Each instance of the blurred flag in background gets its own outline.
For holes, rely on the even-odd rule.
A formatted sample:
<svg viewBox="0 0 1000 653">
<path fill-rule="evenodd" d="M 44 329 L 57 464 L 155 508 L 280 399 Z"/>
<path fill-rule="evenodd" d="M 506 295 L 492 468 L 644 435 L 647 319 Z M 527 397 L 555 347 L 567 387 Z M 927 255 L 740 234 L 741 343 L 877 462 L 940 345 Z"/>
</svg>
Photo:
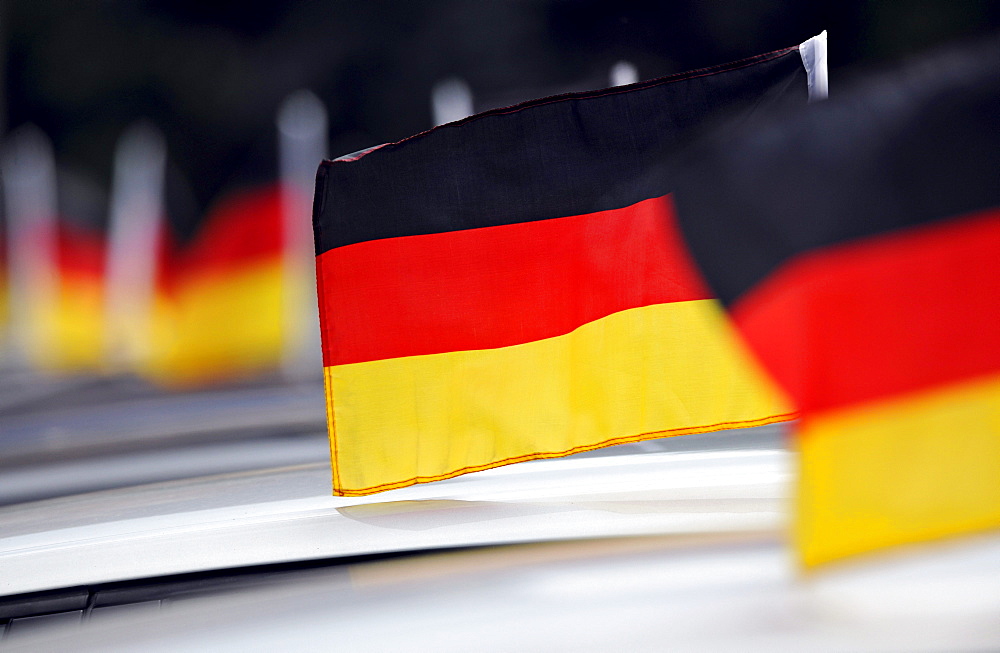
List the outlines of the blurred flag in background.
<svg viewBox="0 0 1000 653">
<path fill-rule="evenodd" d="M 35 316 L 39 336 L 38 349 L 31 355 L 44 368 L 74 370 L 92 369 L 100 367 L 103 360 L 102 349 L 105 331 L 104 309 L 105 245 L 102 233 L 84 228 L 57 218 L 55 241 L 56 258 L 55 262 L 56 294 L 52 303 L 39 307 L 42 312 Z"/>
<path fill-rule="evenodd" d="M 326 110 L 317 97 L 307 91 L 299 91 L 286 98 L 276 117 L 279 181 L 236 190 L 219 200 L 209 211 L 194 239 L 172 256 L 157 306 L 154 352 L 149 369 L 154 379 L 172 385 L 188 385 L 257 375 L 264 372 L 282 372 L 288 379 L 319 378 L 319 342 L 310 221 L 310 212 L 316 165 L 326 156 L 327 138 Z"/>
<path fill-rule="evenodd" d="M 99 367 L 103 359 L 104 243 L 100 232 L 60 214 L 57 197 L 55 163 L 50 141 L 39 129 L 28 125 L 11 135 L 5 143 L 3 169 L 5 206 L 8 218 L 7 264 L 10 293 L 11 318 L 9 344 L 17 363 L 54 371 L 77 371 Z"/>
<path fill-rule="evenodd" d="M 692 168 L 676 194 L 681 225 L 699 264 L 753 350 L 803 412 L 796 442 L 800 456 L 795 530 L 802 561 L 809 566 L 877 548 L 1000 526 L 1000 198 L 1000 76 L 1000 43 L 995 39 L 972 50 L 941 54 L 814 107 L 805 115 L 714 144 Z"/>
<path fill-rule="evenodd" d="M 172 384 L 189 384 L 277 368 L 281 362 L 283 350 L 283 207 L 281 186 L 274 185 L 236 192 L 223 199 L 211 210 L 195 240 L 175 255 L 160 291 L 165 294 L 158 306 L 156 318 L 157 325 L 151 367 L 154 377 Z"/>
<path fill-rule="evenodd" d="M 688 258 L 674 225 L 670 198 L 674 159 L 687 142 L 732 114 L 743 117 L 806 101 L 809 75 L 796 46 L 722 66 L 613 89 L 543 99 L 480 114 L 407 139 L 324 164 L 320 172 L 314 218 L 323 345 L 335 494 L 362 495 L 525 460 L 557 456 L 642 439 L 755 425 L 790 419 L 789 409 L 742 350 Z"/>
<path fill-rule="evenodd" d="M 292 380 L 320 377 L 319 346 L 310 211 L 316 164 L 326 156 L 326 109 L 313 94 L 299 90 L 284 102 L 275 123 L 279 146 L 272 167 L 281 177 L 263 185 L 231 191 L 212 206 L 193 238 L 179 245 L 169 226 L 164 194 L 167 153 L 161 133 L 147 122 L 135 123 L 120 136 L 114 159 L 112 190 L 106 231 L 81 220 L 67 220 L 59 213 L 55 162 L 50 141 L 41 131 L 29 125 L 14 133 L 4 144 L 3 178 L 7 225 L 2 306 L 11 306 L 5 358 L 20 368 L 89 374 L 133 373 L 169 386 L 187 386 L 278 373 Z"/>
</svg>

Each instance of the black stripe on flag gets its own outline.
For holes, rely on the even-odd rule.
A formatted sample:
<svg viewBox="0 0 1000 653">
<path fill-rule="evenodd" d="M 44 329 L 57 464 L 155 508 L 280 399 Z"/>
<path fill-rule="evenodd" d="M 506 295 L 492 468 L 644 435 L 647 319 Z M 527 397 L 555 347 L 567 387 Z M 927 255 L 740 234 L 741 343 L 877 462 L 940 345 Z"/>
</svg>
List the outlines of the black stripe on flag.
<svg viewBox="0 0 1000 653">
<path fill-rule="evenodd" d="M 672 191 L 671 157 L 706 129 L 734 113 L 746 115 L 790 103 L 804 104 L 807 92 L 806 75 L 796 47 L 713 68 L 624 87 L 537 100 L 510 108 L 491 111 L 335 162 L 325 162 L 319 171 L 315 225 L 317 254 L 344 245 L 378 239 L 512 224 L 622 208 Z"/>
<path fill-rule="evenodd" d="M 710 286 L 725 304 L 731 304 L 790 258 L 802 252 L 1000 205 L 1000 100 L 1000 40 L 995 39 L 968 50 L 930 58 L 920 64 L 880 76 L 857 88 L 784 116 L 773 116 L 737 137 L 717 138 L 687 157 L 674 194 L 681 229 Z"/>
</svg>

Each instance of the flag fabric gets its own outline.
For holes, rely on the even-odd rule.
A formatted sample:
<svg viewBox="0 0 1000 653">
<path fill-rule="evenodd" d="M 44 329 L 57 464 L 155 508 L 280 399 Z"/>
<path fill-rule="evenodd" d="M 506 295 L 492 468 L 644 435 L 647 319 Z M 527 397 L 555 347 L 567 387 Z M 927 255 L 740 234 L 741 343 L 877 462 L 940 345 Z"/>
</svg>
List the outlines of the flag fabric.
<svg viewBox="0 0 1000 653">
<path fill-rule="evenodd" d="M 695 271 L 674 224 L 671 194 L 676 156 L 690 141 L 714 128 L 725 117 L 749 117 L 808 100 L 807 74 L 799 48 L 794 47 L 726 65 L 600 91 L 547 98 L 479 114 L 397 142 L 324 163 L 318 173 L 314 217 L 323 354 L 335 495 L 363 495 L 527 460 L 559 456 L 644 439 L 772 423 L 791 418 L 791 410 L 730 332 L 722 311 Z"/>
<path fill-rule="evenodd" d="M 887 546 L 1000 527 L 1000 212 L 1000 78 L 1000 43 L 994 41 L 971 50 L 940 55 L 809 108 L 805 115 L 781 120 L 740 137 L 713 144 L 694 157 L 675 195 L 680 225 L 708 283 L 727 306 L 739 331 L 803 414 L 795 437 L 800 458 L 794 532 L 802 561 L 807 567 Z"/>
<path fill-rule="evenodd" d="M 6 138 L 2 154 L 4 206 L 7 220 L 5 227 L 8 242 L 5 254 L 10 296 L 9 303 L 11 358 L 17 362 L 56 372 L 88 372 L 103 367 L 104 309 L 104 237 L 96 227 L 92 207 L 85 202 L 60 210 L 57 199 L 56 169 L 51 141 L 33 125 L 23 125 Z"/>
<path fill-rule="evenodd" d="M 284 348 L 283 332 L 285 317 L 283 311 L 284 280 L 283 215 L 282 189 L 277 184 L 235 192 L 221 200 L 206 216 L 205 223 L 193 241 L 177 253 L 161 273 L 154 305 L 152 353 L 148 371 L 158 381 L 171 385 L 188 385 L 235 378 L 276 368 L 280 365 Z"/>
<path fill-rule="evenodd" d="M 57 217 L 53 222 L 54 236 L 36 232 L 33 237 L 49 240 L 53 246 L 54 260 L 50 262 L 40 261 L 47 287 L 30 287 L 27 291 L 38 293 L 37 301 L 32 301 L 29 307 L 28 324 L 32 333 L 24 353 L 28 361 L 42 369 L 63 372 L 79 372 L 99 370 L 103 367 L 104 312 L 104 243 L 102 234 Z"/>
</svg>

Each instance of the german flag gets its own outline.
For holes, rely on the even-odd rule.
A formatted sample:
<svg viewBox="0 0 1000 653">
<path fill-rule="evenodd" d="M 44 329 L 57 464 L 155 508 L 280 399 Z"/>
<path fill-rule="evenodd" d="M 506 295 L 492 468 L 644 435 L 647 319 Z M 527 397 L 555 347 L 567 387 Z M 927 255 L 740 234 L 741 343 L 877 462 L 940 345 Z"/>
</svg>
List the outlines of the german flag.
<svg viewBox="0 0 1000 653">
<path fill-rule="evenodd" d="M 314 211 L 318 286 L 335 495 L 363 495 L 532 459 L 554 457 L 644 439 L 765 424 L 791 418 L 789 408 L 745 354 L 689 259 L 674 222 L 671 194 L 677 154 L 690 142 L 732 115 L 743 119 L 807 100 L 807 74 L 797 47 L 737 62 L 613 89 L 547 98 L 481 114 L 393 143 L 324 163 L 319 170 Z"/>
<path fill-rule="evenodd" d="M 233 192 L 221 200 L 210 212 L 196 238 L 174 258 L 158 293 L 154 323 L 154 351 L 149 372 L 159 380 L 172 386 L 216 381 L 253 374 L 278 367 L 283 353 L 284 305 L 284 251 L 282 190 L 277 184 Z"/>
<path fill-rule="evenodd" d="M 23 352 L 31 363 L 43 369 L 56 372 L 81 372 L 101 369 L 103 365 L 104 313 L 104 239 L 101 233 L 75 224 L 62 218 L 55 218 L 52 225 L 55 234 L 35 232 L 32 237 L 52 243 L 54 261 L 38 261 L 48 287 L 31 286 L 27 290 L 38 295 L 26 308 L 28 325 L 27 351 Z"/>
<path fill-rule="evenodd" d="M 679 219 L 694 256 L 753 350 L 803 413 L 796 441 L 800 456 L 795 534 L 806 567 L 883 547 L 1000 526 L 1000 272 L 1000 76 L 1000 41 L 969 50 L 937 56 L 810 108 L 810 112 L 708 147 L 676 192 Z"/>
</svg>

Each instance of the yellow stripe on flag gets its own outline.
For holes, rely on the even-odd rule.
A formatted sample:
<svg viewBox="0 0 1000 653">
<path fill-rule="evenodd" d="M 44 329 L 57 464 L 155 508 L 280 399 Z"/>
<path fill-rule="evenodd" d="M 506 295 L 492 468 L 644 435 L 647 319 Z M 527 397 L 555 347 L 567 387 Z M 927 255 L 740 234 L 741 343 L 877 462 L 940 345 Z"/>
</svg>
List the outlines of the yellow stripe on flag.
<svg viewBox="0 0 1000 653">
<path fill-rule="evenodd" d="M 791 418 L 789 406 L 740 345 L 714 299 L 654 305 L 620 312 L 587 324 L 563 336 L 497 349 L 452 352 L 326 367 L 327 398 L 332 410 L 330 425 L 335 495 L 363 495 L 531 459 L 550 457 L 651 438 L 770 423 Z"/>
<path fill-rule="evenodd" d="M 274 367 L 280 362 L 283 349 L 283 274 L 281 261 L 259 263 L 236 271 L 230 270 L 190 280 L 183 284 L 174 302 L 158 302 L 156 310 L 159 316 L 154 320 L 153 353 L 149 371 L 162 382 L 180 384 L 220 379 Z"/>
<path fill-rule="evenodd" d="M 799 435 L 800 465 L 796 534 L 806 567 L 888 546 L 933 539 L 948 535 L 1000 527 L 1000 375 L 879 403 L 832 412 L 803 424 Z"/>
<path fill-rule="evenodd" d="M 41 368 L 53 371 L 80 371 L 100 369 L 103 365 L 104 319 L 103 291 L 100 279 L 84 279 L 61 279 L 55 301 L 41 303 L 31 308 L 30 321 L 32 331 L 27 354 L 32 363 Z"/>
</svg>

